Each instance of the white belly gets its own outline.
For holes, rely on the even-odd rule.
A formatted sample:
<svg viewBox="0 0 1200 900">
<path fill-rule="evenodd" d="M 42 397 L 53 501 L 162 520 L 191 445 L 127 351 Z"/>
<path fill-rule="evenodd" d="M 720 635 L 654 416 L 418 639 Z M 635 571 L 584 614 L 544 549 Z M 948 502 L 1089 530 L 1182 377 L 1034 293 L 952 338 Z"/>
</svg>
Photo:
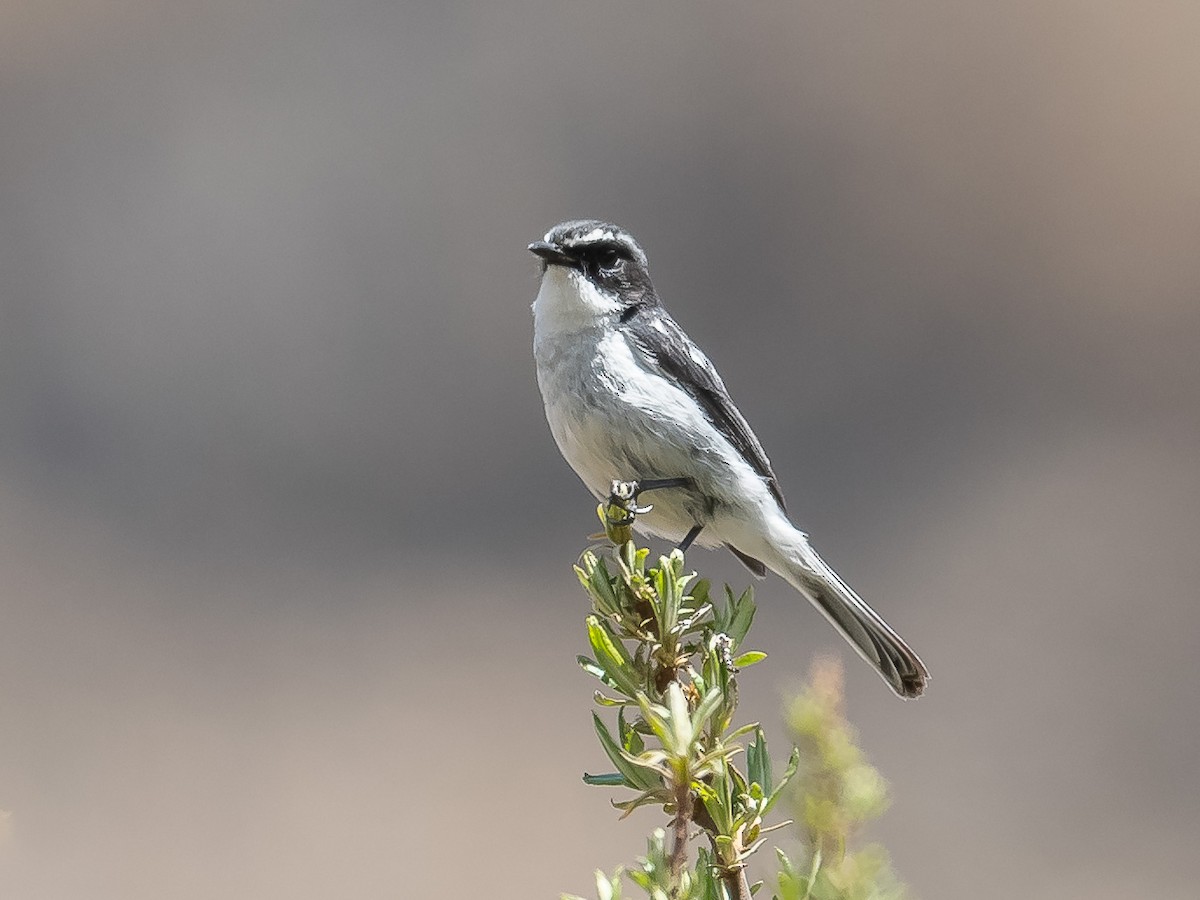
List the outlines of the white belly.
<svg viewBox="0 0 1200 900">
<path fill-rule="evenodd" d="M 595 497 L 606 498 L 613 480 L 639 480 L 688 476 L 696 482 L 697 490 L 667 489 L 646 494 L 641 500 L 655 508 L 636 522 L 639 530 L 678 542 L 696 523 L 707 526 L 698 541 L 710 547 L 730 538 L 725 520 L 733 508 L 760 502 L 770 493 L 762 480 L 728 442 L 717 434 L 698 404 L 688 393 L 648 370 L 641 355 L 619 331 L 598 327 L 551 339 L 541 336 L 535 347 L 539 382 L 551 431 L 563 455 Z"/>
</svg>

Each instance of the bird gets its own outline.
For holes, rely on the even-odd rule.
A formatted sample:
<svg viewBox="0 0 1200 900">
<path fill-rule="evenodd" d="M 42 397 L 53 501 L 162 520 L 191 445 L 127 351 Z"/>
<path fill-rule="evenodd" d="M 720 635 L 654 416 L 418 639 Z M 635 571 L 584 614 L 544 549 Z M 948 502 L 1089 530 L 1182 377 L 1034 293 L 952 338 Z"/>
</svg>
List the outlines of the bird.
<svg viewBox="0 0 1200 900">
<path fill-rule="evenodd" d="M 594 497 L 632 501 L 637 531 L 688 546 L 726 547 L 758 578 L 772 570 L 812 603 L 898 696 L 911 699 L 923 694 L 930 672 L 905 641 L 822 560 L 805 534 L 790 521 L 780 485 L 762 445 L 734 403 L 714 365 L 667 312 L 652 283 L 646 253 L 627 230 L 608 222 L 589 219 L 561 222 L 527 247 L 541 262 L 540 286 L 533 306 L 535 370 L 549 428 L 562 455 Z M 639 495 L 653 490 L 653 505 L 637 508 Z"/>
</svg>

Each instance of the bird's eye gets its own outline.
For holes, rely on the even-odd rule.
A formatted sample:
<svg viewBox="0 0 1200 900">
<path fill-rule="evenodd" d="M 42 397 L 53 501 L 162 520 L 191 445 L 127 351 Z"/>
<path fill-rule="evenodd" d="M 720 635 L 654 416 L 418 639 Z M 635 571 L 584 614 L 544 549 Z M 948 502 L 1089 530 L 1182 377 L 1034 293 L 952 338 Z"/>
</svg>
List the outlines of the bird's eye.
<svg viewBox="0 0 1200 900">
<path fill-rule="evenodd" d="M 612 269 L 616 268 L 620 261 L 620 255 L 614 248 L 605 248 L 598 253 L 597 260 L 600 266 L 605 269 Z"/>
</svg>

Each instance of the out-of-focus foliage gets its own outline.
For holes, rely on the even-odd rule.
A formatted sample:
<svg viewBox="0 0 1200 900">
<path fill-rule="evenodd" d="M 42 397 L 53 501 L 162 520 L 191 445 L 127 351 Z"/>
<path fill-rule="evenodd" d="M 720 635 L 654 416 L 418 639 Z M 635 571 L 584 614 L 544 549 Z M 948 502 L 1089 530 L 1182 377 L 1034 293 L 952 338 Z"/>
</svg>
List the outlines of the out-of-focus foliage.
<svg viewBox="0 0 1200 900">
<path fill-rule="evenodd" d="M 778 900 L 901 900 L 909 894 L 892 873 L 885 849 L 873 844 L 854 851 L 849 845 L 862 826 L 881 815 L 889 805 L 887 785 L 880 773 L 868 762 L 843 711 L 842 670 L 838 662 L 822 658 L 814 664 L 809 683 L 787 706 L 787 725 L 799 751 L 799 770 L 788 793 L 802 845 L 796 863 L 779 850 Z"/>
</svg>

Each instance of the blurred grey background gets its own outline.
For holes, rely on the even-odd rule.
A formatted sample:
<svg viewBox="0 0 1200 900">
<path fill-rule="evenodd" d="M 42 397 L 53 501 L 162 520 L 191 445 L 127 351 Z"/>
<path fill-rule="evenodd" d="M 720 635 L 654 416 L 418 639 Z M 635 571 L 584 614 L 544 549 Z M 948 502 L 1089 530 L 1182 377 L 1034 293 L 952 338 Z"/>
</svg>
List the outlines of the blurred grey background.
<svg viewBox="0 0 1200 900">
<path fill-rule="evenodd" d="M 737 4 L 4 0 L 0 17 L 0 896 L 7 898 L 545 897 L 590 890 L 592 869 L 632 860 L 657 817 L 646 811 L 623 824 L 579 772 L 603 767 L 587 715 L 591 683 L 575 666 L 586 606 L 569 568 L 595 524 L 592 502 L 558 456 L 543 420 L 529 346 L 537 267 L 523 247 L 564 217 L 609 217 L 640 236 L 665 302 L 713 358 L 770 453 L 795 516 L 829 560 L 907 636 L 935 673 L 926 699 L 901 705 L 863 665 L 848 657 L 849 712 L 894 789 L 894 808 L 874 830 L 920 898 L 1053 897 L 1194 897 L 1199 821 L 1200 365 L 1200 5 L 1099 2 Z M 779 703 L 821 649 L 847 654 L 830 628 L 775 578 L 762 584 L 759 642 L 773 658 L 745 675 L 746 715 L 766 722 L 780 754 Z M 728 556 L 694 552 L 688 560 L 716 579 L 747 580 Z"/>
</svg>

